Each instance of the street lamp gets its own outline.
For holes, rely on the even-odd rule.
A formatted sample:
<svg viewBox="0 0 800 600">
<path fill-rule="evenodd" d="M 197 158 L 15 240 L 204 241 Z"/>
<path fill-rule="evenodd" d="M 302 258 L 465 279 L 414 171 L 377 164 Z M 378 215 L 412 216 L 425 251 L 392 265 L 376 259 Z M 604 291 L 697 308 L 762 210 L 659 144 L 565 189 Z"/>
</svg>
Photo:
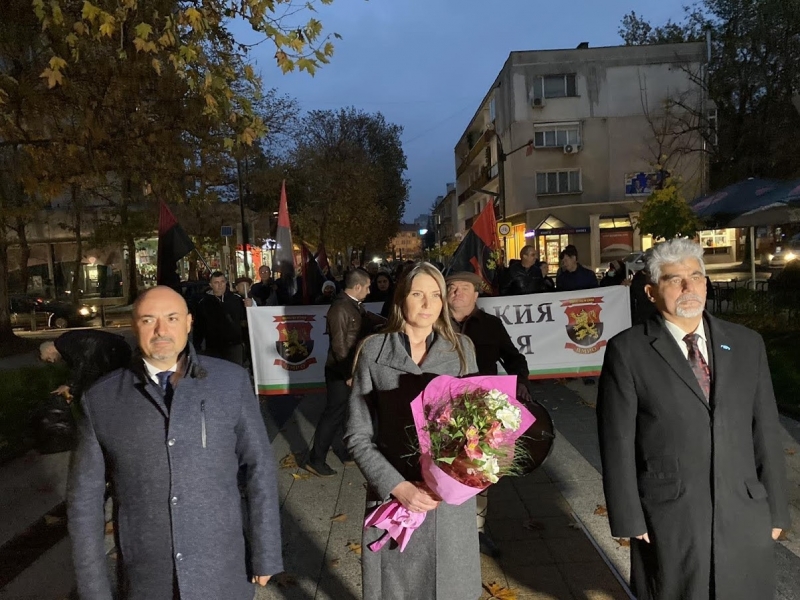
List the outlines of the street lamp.
<svg viewBox="0 0 800 600">
<path fill-rule="evenodd" d="M 420 229 L 419 230 L 419 235 L 422 236 L 426 235 L 428 233 L 428 229 L 424 228 Z"/>
</svg>

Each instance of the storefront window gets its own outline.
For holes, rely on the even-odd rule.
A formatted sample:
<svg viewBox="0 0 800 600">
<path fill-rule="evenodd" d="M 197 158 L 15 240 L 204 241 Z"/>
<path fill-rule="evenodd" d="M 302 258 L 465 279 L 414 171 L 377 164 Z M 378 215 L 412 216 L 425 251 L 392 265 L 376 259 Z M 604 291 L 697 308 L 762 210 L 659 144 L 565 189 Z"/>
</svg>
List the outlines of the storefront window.
<svg viewBox="0 0 800 600">
<path fill-rule="evenodd" d="M 568 235 L 564 234 L 539 235 L 538 241 L 541 259 L 547 262 L 550 274 L 554 276 L 560 265 L 559 255 L 562 249 L 569 244 Z"/>
</svg>

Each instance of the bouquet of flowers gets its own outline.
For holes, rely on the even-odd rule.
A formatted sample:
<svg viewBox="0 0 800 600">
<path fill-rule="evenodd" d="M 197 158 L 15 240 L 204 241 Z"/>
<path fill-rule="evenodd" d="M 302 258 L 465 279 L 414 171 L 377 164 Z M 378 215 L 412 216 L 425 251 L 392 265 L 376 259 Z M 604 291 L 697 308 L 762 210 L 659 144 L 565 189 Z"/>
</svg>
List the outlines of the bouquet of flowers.
<svg viewBox="0 0 800 600">
<path fill-rule="evenodd" d="M 526 454 L 517 441 L 535 421 L 534 417 L 515 397 L 517 381 L 515 376 L 477 376 L 462 379 L 441 375 L 432 380 L 411 404 L 418 443 L 422 476 L 429 489 L 448 504 L 458 506 L 504 476 L 519 474 Z M 365 527 L 373 526 L 387 530 L 383 537 L 368 547 L 377 552 L 390 538 L 398 541 L 402 552 L 414 530 L 424 521 L 425 513 L 411 513 L 394 500 L 379 507 L 366 518 Z"/>
</svg>

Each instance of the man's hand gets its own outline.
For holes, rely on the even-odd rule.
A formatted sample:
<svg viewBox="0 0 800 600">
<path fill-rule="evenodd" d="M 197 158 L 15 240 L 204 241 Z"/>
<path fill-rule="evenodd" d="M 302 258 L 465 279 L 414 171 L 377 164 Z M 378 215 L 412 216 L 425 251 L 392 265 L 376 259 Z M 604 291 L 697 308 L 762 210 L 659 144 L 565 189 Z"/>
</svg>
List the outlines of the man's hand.
<svg viewBox="0 0 800 600">
<path fill-rule="evenodd" d="M 782 532 L 782 528 L 773 528 L 772 531 L 772 539 L 776 541 L 777 541 L 780 536 Z"/>
<path fill-rule="evenodd" d="M 404 481 L 399 484 L 392 490 L 391 495 L 407 509 L 412 512 L 423 513 L 438 507 L 440 500 L 433 495 L 422 483 L 418 484 L 408 481 Z"/>
<path fill-rule="evenodd" d="M 245 306 L 247 307 L 251 307 L 255 304 L 253 304 L 253 300 L 250 298 L 245 298 L 244 301 Z"/>
<path fill-rule="evenodd" d="M 271 578 L 271 576 L 255 576 L 251 579 L 251 583 L 256 584 L 257 584 L 262 587 L 265 587 Z"/>
<path fill-rule="evenodd" d="M 73 398 L 70 389 L 69 385 L 60 385 L 57 389 L 52 391 L 51 394 L 56 394 L 64 397 L 69 404 Z"/>
<path fill-rule="evenodd" d="M 650 542 L 648 533 L 644 533 L 644 534 L 636 536 L 635 537 L 636 539 L 645 541 L 645 542 L 649 544 Z"/>
</svg>

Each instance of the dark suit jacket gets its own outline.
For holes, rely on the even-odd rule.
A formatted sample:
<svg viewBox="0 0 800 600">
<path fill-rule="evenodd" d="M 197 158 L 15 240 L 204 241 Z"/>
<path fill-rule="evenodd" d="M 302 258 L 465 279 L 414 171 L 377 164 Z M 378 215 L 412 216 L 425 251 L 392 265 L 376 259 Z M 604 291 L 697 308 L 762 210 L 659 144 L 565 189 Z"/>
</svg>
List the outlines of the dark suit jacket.
<svg viewBox="0 0 800 600">
<path fill-rule="evenodd" d="M 787 528 L 789 521 L 784 459 L 779 440 L 779 423 L 764 343 L 760 336 L 747 328 L 708 316 L 704 317 L 713 380 L 711 401 L 707 403 L 687 360 L 659 316 L 616 335 L 608 344 L 600 382 L 597 408 L 604 485 L 612 536 L 631 537 L 648 532 L 651 543 L 631 540 L 632 589 L 640 600 L 771 599 L 774 593 L 774 579 L 772 527 Z"/>
</svg>

